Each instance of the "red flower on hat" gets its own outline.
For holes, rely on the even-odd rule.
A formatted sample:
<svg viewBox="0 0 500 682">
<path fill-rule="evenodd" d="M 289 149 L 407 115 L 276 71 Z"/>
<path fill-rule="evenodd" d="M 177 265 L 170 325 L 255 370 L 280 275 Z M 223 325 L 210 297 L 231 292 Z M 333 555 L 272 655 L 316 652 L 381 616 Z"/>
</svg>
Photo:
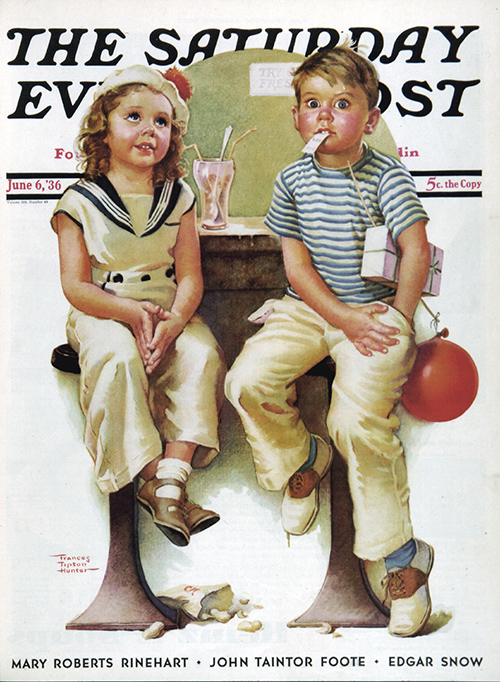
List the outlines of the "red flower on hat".
<svg viewBox="0 0 500 682">
<path fill-rule="evenodd" d="M 187 76 L 180 70 L 176 67 L 172 67 L 163 72 L 160 72 L 163 77 L 175 85 L 181 98 L 186 101 L 193 95 L 193 89 Z"/>
</svg>

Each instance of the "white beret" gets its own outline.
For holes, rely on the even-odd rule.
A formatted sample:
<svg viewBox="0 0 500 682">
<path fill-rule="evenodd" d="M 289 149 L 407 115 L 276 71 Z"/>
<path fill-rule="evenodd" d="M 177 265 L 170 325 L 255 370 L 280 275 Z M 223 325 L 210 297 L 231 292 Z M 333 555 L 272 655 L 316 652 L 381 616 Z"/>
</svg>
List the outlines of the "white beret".
<svg viewBox="0 0 500 682">
<path fill-rule="evenodd" d="M 186 135 L 189 116 L 189 112 L 185 101 L 182 99 L 176 86 L 172 81 L 166 79 L 159 71 L 143 65 L 133 65 L 122 69 L 118 69 L 112 72 L 98 87 L 94 95 L 94 101 L 109 91 L 126 84 L 139 83 L 149 86 L 163 93 L 171 103 L 174 111 L 174 118 L 175 122 L 180 129 L 181 135 Z"/>
</svg>

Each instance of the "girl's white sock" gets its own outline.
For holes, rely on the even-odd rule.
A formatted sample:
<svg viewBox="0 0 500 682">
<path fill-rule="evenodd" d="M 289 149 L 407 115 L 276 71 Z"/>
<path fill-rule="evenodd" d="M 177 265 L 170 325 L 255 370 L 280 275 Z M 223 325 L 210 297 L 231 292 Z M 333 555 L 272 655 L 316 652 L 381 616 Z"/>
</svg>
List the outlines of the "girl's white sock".
<svg viewBox="0 0 500 682">
<path fill-rule="evenodd" d="M 156 477 L 160 479 L 174 479 L 182 483 L 182 487 L 170 484 L 166 484 L 158 488 L 155 493 L 157 497 L 165 498 L 180 499 L 185 485 L 192 471 L 191 465 L 184 461 L 176 458 L 167 457 L 162 459 L 159 463 L 157 468 Z"/>
</svg>

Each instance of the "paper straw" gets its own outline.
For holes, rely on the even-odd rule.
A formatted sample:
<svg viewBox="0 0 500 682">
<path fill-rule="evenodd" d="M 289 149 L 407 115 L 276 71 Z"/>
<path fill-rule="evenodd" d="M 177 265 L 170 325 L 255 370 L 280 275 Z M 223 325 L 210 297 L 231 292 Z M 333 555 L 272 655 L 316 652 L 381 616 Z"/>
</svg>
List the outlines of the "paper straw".
<svg viewBox="0 0 500 682">
<path fill-rule="evenodd" d="M 234 142 L 231 148 L 230 154 L 229 155 L 228 160 L 231 160 L 234 151 L 235 145 L 245 137 L 252 132 L 256 132 L 257 128 L 252 128 L 245 133 Z"/>
<path fill-rule="evenodd" d="M 184 148 L 184 151 L 186 151 L 192 148 L 194 148 L 199 158 L 199 160 L 203 160 L 203 158 L 198 147 L 196 143 L 193 144 L 188 146 Z"/>
<path fill-rule="evenodd" d="M 233 130 L 232 126 L 228 126 L 227 128 L 226 126 L 223 142 L 221 153 L 219 159 L 221 162 L 223 159 L 225 150 L 231 134 Z"/>
</svg>

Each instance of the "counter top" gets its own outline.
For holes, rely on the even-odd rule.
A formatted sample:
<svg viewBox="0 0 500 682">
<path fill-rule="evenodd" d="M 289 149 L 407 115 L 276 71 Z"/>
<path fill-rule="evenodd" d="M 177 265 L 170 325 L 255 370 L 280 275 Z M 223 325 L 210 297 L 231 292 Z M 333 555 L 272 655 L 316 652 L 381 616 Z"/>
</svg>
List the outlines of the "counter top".
<svg viewBox="0 0 500 682">
<path fill-rule="evenodd" d="M 201 237 L 239 237 L 259 235 L 263 235 L 269 237 L 277 237 L 265 226 L 263 217 L 242 217 L 240 218 L 231 218 L 229 223 L 224 229 L 207 229 L 198 224 L 198 229 Z"/>
</svg>

